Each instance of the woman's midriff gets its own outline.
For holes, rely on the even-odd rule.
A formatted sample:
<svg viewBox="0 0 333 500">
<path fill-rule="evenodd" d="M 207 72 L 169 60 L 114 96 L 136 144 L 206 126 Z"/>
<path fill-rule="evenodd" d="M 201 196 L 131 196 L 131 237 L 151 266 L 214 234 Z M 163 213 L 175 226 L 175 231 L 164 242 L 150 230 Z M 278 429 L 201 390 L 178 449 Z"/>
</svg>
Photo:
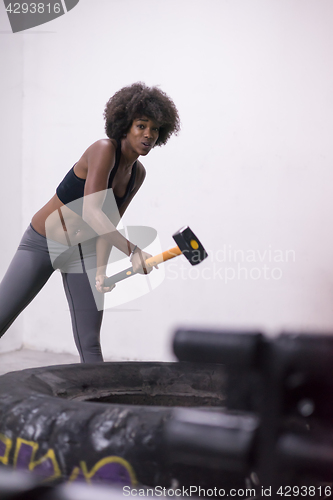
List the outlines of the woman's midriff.
<svg viewBox="0 0 333 500">
<path fill-rule="evenodd" d="M 51 240 L 67 245 L 71 246 L 95 237 L 97 236 L 90 226 L 85 223 L 82 218 L 62 203 L 56 194 L 55 194 L 48 203 L 33 216 L 31 223 L 34 229 L 39 233 Z"/>
</svg>

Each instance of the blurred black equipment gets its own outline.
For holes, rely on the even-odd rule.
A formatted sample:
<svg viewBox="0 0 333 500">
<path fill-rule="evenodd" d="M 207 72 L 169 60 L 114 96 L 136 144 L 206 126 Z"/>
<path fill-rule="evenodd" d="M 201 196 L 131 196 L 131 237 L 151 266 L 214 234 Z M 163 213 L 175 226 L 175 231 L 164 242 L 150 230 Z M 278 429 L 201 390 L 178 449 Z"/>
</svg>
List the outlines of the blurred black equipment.
<svg viewBox="0 0 333 500">
<path fill-rule="evenodd" d="M 174 352 L 180 361 L 222 363 L 227 369 L 226 409 L 214 413 L 203 410 L 175 409 L 172 418 L 165 428 L 165 441 L 171 463 L 190 464 L 218 469 L 221 473 L 229 472 L 240 473 L 253 478 L 259 494 L 264 490 L 277 498 L 286 494 L 289 487 L 303 486 L 303 492 L 312 497 L 325 498 L 324 492 L 329 493 L 333 479 L 333 335 L 283 333 L 276 338 L 267 338 L 259 332 L 211 331 L 179 329 L 174 336 Z"/>
</svg>

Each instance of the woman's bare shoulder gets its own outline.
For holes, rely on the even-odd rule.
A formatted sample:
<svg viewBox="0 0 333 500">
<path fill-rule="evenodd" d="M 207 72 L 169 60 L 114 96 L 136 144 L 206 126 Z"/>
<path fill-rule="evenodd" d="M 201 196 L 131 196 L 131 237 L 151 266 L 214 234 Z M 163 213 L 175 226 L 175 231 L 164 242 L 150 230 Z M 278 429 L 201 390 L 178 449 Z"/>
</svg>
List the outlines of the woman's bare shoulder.
<svg viewBox="0 0 333 500">
<path fill-rule="evenodd" d="M 116 142 L 112 139 L 107 138 L 94 141 L 85 151 L 80 159 L 77 163 L 77 169 L 82 168 L 87 171 L 88 169 L 95 168 L 96 165 L 100 167 L 104 170 L 105 169 L 109 170 L 113 164 L 114 164 L 117 146 Z"/>
<path fill-rule="evenodd" d="M 89 146 L 85 152 L 84 155 L 89 155 L 99 153 L 106 153 L 114 154 L 117 148 L 117 144 L 115 140 L 107 138 L 103 138 L 96 141 Z"/>
</svg>

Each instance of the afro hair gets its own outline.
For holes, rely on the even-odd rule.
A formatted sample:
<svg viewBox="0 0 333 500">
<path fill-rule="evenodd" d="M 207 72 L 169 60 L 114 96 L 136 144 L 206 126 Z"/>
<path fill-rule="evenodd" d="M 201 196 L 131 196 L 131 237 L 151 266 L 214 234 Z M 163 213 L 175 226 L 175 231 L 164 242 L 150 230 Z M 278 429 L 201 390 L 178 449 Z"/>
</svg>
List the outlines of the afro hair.
<svg viewBox="0 0 333 500">
<path fill-rule="evenodd" d="M 165 93 L 155 86 L 150 88 L 140 81 L 121 89 L 112 96 L 107 103 L 104 110 L 105 126 L 105 130 L 108 137 L 119 141 L 121 137 L 129 131 L 134 119 L 144 116 L 156 122 L 159 127 L 159 136 L 155 145 L 162 145 L 166 144 L 171 135 L 179 133 L 180 127 L 180 121 L 177 109 L 174 103 Z"/>
</svg>

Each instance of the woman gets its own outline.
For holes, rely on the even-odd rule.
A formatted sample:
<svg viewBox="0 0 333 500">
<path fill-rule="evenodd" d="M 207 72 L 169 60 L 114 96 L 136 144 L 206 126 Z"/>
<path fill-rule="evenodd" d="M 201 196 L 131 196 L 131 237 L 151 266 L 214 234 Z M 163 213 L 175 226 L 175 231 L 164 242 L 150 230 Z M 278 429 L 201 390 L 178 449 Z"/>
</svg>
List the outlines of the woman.
<svg viewBox="0 0 333 500">
<path fill-rule="evenodd" d="M 69 304 L 75 341 L 82 362 L 103 362 L 100 344 L 100 331 L 103 313 L 104 294 L 114 288 L 104 286 L 107 261 L 113 245 L 130 258 L 134 272 L 147 273 L 153 270 L 144 264 L 149 255 L 115 229 L 117 224 L 144 181 L 145 170 L 138 157 L 147 155 L 153 147 L 166 143 L 172 134 L 179 131 L 179 116 L 173 101 L 163 92 L 155 87 L 149 88 L 140 82 L 119 90 L 107 103 L 104 111 L 106 138 L 96 142 L 89 147 L 59 185 L 55 194 L 45 206 L 35 214 L 0 285 L 0 336 L 2 336 L 16 318 L 42 288 L 55 269 L 61 269 L 66 296 Z M 91 280 L 92 272 L 94 280 L 92 285 Z"/>
</svg>

